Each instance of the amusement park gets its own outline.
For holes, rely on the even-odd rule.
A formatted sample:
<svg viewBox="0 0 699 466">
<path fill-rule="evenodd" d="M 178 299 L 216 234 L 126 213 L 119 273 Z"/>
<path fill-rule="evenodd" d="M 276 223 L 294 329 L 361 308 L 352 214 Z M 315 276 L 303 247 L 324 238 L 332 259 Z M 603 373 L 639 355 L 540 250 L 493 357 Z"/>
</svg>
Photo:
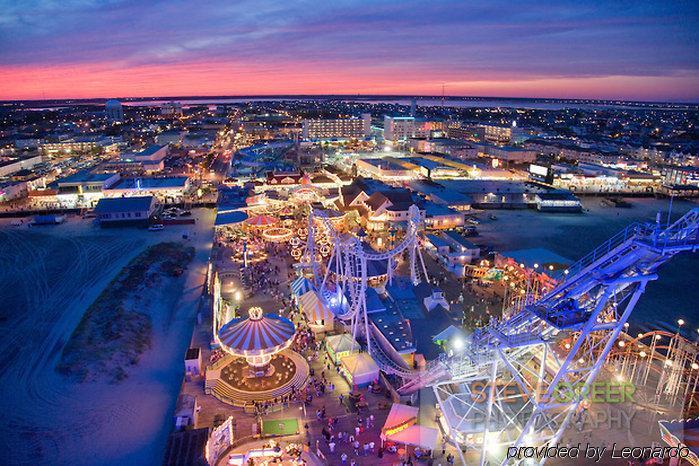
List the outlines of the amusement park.
<svg viewBox="0 0 699 466">
<path fill-rule="evenodd" d="M 632 224 L 575 263 L 547 262 L 529 264 L 497 254 L 483 257 L 463 269 L 476 290 L 488 293 L 486 313 L 466 308 L 462 282 L 455 289 L 430 251 L 423 213 L 415 204 L 384 212 L 393 218 L 391 229 L 377 229 L 363 219 L 350 187 L 331 203 L 321 188 L 301 181 L 297 187 L 279 192 L 222 197 L 216 220 L 216 236 L 207 281 L 212 317 L 199 323 L 200 362 L 188 371 L 182 396 L 197 396 L 197 419 L 215 424 L 205 446 L 209 464 L 482 464 L 518 464 L 527 460 L 507 454 L 520 448 L 597 442 L 630 441 L 641 444 L 661 430 L 653 446 L 682 446 L 682 430 L 699 411 L 696 389 L 699 382 L 699 348 L 681 332 L 684 321 L 679 320 L 676 331 L 662 330 L 631 334 L 628 319 L 649 283 L 662 278 L 661 266 L 678 254 L 699 249 L 699 209 L 691 210 L 677 220 Z M 623 426 L 605 437 L 598 433 L 615 422 Z M 692 450 L 684 449 L 688 461 L 697 461 Z"/>
</svg>

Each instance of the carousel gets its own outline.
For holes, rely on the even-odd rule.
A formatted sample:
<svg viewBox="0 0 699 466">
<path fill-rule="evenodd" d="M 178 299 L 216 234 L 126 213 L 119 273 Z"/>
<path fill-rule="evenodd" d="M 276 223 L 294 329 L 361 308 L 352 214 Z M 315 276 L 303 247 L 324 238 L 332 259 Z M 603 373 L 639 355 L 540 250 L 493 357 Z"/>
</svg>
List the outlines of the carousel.
<svg viewBox="0 0 699 466">
<path fill-rule="evenodd" d="M 309 372 L 308 364 L 303 357 L 289 348 L 293 341 L 295 334 L 294 324 L 288 319 L 274 314 L 264 314 L 260 307 L 252 307 L 247 318 L 236 318 L 221 327 L 216 338 L 224 357 L 207 371 L 207 386 L 209 392 L 223 401 L 237 406 L 270 400 L 290 393 L 293 388 L 299 389 L 305 385 Z"/>
</svg>

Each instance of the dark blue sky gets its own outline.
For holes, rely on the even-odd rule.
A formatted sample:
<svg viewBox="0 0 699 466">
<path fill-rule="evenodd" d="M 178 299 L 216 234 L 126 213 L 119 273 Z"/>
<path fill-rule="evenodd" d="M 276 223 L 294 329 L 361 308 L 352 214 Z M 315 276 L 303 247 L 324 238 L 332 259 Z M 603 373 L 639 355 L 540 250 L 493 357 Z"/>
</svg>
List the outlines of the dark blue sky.
<svg viewBox="0 0 699 466">
<path fill-rule="evenodd" d="M 393 94 L 440 94 L 443 82 L 449 95 L 478 95 L 623 98 L 657 100 L 699 100 L 699 1 L 612 1 L 608 2 L 566 1 L 330 1 L 96 1 L 52 0 L 22 1 L 0 0 L 0 98 L 83 97 L 99 96 L 332 93 Z"/>
</svg>

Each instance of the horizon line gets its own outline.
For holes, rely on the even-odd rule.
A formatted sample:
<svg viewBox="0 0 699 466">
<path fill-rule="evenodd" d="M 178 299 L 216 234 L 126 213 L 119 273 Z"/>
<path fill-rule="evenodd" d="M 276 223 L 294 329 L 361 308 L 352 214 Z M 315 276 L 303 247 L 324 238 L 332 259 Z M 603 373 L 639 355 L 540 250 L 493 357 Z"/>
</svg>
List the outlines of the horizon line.
<svg viewBox="0 0 699 466">
<path fill-rule="evenodd" d="M 695 101 L 651 100 L 616 99 L 604 98 L 539 97 L 533 96 L 525 97 L 486 95 L 449 95 L 419 94 L 250 94 L 246 95 L 219 94 L 215 95 L 149 95 L 108 97 L 100 96 L 80 98 L 72 97 L 64 97 L 33 99 L 0 99 L 0 104 L 30 102 L 66 102 L 70 101 L 77 102 L 85 102 L 105 100 L 143 101 L 154 100 L 183 99 L 198 100 L 218 98 L 225 99 L 281 98 L 301 99 L 306 98 L 312 99 L 325 98 L 407 98 L 445 100 L 449 99 L 482 100 L 491 99 L 520 101 L 569 102 L 601 102 L 605 103 L 616 102 L 640 104 L 651 104 L 655 105 L 664 104 L 691 106 L 699 106 L 699 98 Z"/>
</svg>

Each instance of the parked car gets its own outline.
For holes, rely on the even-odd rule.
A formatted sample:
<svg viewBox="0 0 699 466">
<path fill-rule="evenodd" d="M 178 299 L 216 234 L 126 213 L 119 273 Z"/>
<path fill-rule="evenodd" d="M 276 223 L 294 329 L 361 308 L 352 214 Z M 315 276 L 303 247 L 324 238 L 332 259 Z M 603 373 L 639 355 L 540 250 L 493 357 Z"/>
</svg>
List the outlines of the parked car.
<svg viewBox="0 0 699 466">
<path fill-rule="evenodd" d="M 164 229 L 164 225 L 162 224 L 152 224 L 154 225 L 150 225 L 148 229 L 150 231 L 160 231 Z"/>
</svg>

